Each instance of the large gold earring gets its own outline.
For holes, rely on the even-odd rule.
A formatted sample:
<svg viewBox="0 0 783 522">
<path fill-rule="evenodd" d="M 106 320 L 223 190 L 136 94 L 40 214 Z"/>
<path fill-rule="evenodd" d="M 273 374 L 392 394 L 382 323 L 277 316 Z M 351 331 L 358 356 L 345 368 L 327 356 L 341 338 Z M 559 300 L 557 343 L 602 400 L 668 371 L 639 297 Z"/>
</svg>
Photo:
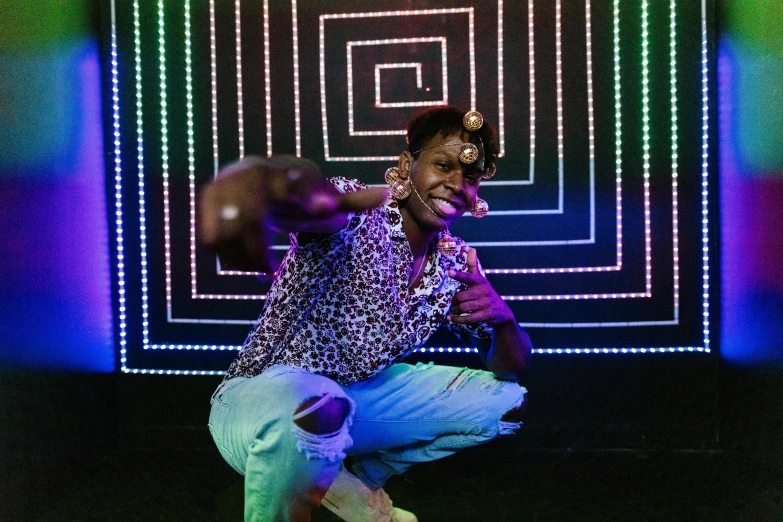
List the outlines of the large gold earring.
<svg viewBox="0 0 783 522">
<path fill-rule="evenodd" d="M 457 250 L 457 245 L 456 240 L 452 237 L 447 229 L 446 229 L 442 238 L 438 241 L 437 248 L 438 252 L 442 255 L 447 256 L 453 255 Z"/>
<path fill-rule="evenodd" d="M 487 215 L 489 208 L 487 202 L 481 198 L 477 197 L 470 210 L 471 215 L 477 218 L 481 218 Z"/>
<path fill-rule="evenodd" d="M 385 171 L 384 178 L 385 182 L 389 185 L 391 185 L 399 179 L 399 171 L 398 167 L 394 166 L 389 168 Z"/>
<path fill-rule="evenodd" d="M 407 198 L 410 194 L 412 185 L 410 179 L 398 179 L 392 182 L 390 189 L 392 196 L 397 200 L 403 200 Z"/>
</svg>

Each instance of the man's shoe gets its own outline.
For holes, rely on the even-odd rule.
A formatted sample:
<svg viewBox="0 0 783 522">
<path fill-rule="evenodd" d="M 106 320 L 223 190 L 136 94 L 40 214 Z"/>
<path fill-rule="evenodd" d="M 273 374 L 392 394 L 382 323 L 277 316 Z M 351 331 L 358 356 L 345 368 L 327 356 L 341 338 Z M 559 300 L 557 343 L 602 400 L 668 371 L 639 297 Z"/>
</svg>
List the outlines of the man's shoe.
<svg viewBox="0 0 783 522">
<path fill-rule="evenodd" d="M 374 491 L 369 488 L 359 479 L 341 466 L 339 473 L 322 500 L 322 505 L 328 509 L 342 520 L 348 522 L 419 522 L 414 514 L 393 506 L 389 497 L 382 488 Z"/>
</svg>

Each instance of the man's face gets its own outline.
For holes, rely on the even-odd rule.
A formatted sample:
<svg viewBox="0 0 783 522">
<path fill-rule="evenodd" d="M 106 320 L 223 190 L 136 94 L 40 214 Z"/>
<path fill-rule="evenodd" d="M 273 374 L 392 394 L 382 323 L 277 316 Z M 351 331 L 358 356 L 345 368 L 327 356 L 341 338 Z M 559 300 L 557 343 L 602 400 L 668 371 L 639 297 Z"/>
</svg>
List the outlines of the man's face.
<svg viewBox="0 0 783 522">
<path fill-rule="evenodd" d="M 462 216 L 475 202 L 483 173 L 484 153 L 480 145 L 478 159 L 470 164 L 461 163 L 459 159 L 460 145 L 469 138 L 456 132 L 447 136 L 439 134 L 426 143 L 416 159 L 409 163 L 410 179 L 424 202 L 432 211 L 427 210 L 415 196 L 407 207 L 409 211 L 419 223 L 439 229 L 443 229 L 443 222 L 450 225 Z"/>
</svg>

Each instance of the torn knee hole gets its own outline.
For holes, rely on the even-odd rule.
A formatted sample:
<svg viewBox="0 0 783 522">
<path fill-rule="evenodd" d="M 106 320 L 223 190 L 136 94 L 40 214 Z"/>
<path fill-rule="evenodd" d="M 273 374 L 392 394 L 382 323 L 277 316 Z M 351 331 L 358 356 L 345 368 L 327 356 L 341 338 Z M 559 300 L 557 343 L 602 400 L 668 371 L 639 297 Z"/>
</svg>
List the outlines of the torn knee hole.
<svg viewBox="0 0 783 522">
<path fill-rule="evenodd" d="M 350 411 L 349 403 L 344 399 L 338 398 L 334 398 L 328 395 L 324 395 L 309 398 L 301 404 L 294 414 L 294 421 L 297 426 L 310 433 L 317 434 L 329 434 L 339 431 L 343 425 Z"/>
<path fill-rule="evenodd" d="M 500 420 L 504 422 L 517 423 L 522 422 L 527 406 L 527 401 L 524 401 L 519 405 L 505 413 Z"/>
</svg>

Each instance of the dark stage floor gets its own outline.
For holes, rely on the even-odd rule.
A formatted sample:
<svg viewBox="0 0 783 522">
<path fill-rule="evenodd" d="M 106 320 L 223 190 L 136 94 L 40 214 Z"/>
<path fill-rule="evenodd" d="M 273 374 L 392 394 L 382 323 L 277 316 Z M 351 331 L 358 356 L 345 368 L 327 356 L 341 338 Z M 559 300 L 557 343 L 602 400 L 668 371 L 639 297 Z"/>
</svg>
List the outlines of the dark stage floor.
<svg viewBox="0 0 783 522">
<path fill-rule="evenodd" d="M 434 463 L 414 467 L 403 477 L 395 477 L 386 487 L 395 503 L 416 513 L 422 522 L 492 521 L 783 521 L 783 475 L 764 462 L 739 452 L 559 451 L 527 452 L 489 448 L 472 450 Z M 235 521 L 242 519 L 242 479 L 222 461 L 215 449 L 117 451 L 97 459 L 92 466 L 62 463 L 54 467 L 46 467 L 46 447 L 40 454 L 32 456 L 32 468 L 43 471 L 33 476 L 26 476 L 24 460 L 20 459 L 15 471 L 1 478 L 2 520 L 83 521 Z M 313 518 L 315 522 L 337 521 L 326 509 L 318 509 Z M 57 436 L 52 434 L 52 444 L 56 444 Z"/>
</svg>

